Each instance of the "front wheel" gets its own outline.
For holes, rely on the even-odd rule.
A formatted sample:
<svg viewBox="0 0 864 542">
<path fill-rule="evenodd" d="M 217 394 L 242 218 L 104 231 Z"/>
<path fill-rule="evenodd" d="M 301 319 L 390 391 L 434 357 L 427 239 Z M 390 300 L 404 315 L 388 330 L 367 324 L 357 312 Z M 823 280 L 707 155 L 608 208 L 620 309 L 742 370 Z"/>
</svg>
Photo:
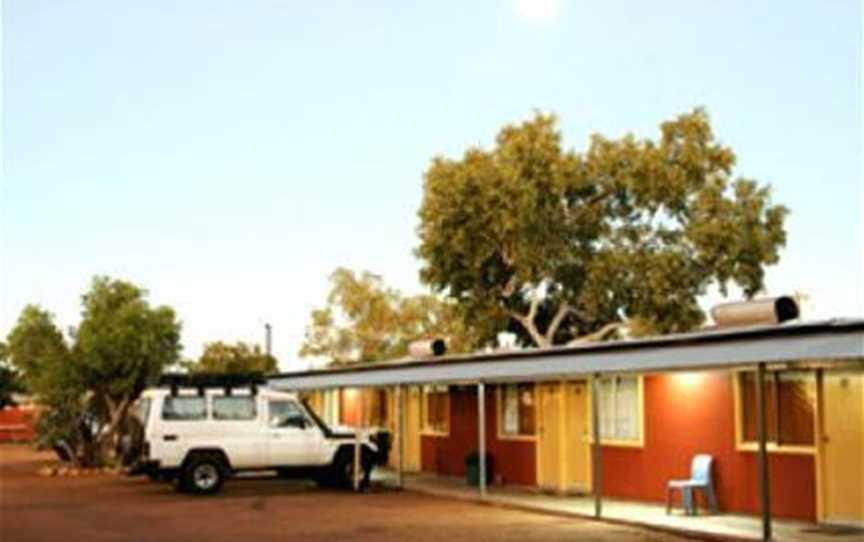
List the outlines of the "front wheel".
<svg viewBox="0 0 864 542">
<path fill-rule="evenodd" d="M 353 488 L 354 471 L 354 460 L 353 449 L 345 448 L 342 452 L 337 455 L 330 469 L 329 484 L 324 484 L 349 489 Z M 362 476 L 360 484 L 361 489 L 369 488 L 370 483 L 371 473 L 373 466 L 371 455 L 367 449 L 363 447 L 361 458 L 361 474 Z"/>
<path fill-rule="evenodd" d="M 227 469 L 223 459 L 213 454 L 202 454 L 193 456 L 186 462 L 180 477 L 180 490 L 195 494 L 213 494 L 218 492 L 225 480 Z"/>
</svg>

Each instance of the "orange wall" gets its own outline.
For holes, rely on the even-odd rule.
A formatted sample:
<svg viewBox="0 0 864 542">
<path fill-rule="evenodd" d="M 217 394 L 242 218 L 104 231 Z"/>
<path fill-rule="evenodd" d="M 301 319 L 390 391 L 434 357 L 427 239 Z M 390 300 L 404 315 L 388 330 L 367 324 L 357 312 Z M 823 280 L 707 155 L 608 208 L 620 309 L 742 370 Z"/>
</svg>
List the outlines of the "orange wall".
<svg viewBox="0 0 864 542">
<path fill-rule="evenodd" d="M 667 480 L 688 477 L 691 458 L 698 453 L 708 453 L 715 457 L 714 473 L 721 510 L 758 514 L 758 471 L 755 453 L 735 451 L 733 376 L 727 373 L 705 373 L 694 376 L 680 374 L 645 377 L 645 448 L 603 447 L 604 494 L 609 496 L 660 502 L 664 502 Z M 465 476 L 465 456 L 477 448 L 477 410 L 476 387 L 451 387 L 450 434 L 443 437 L 425 435 L 421 437 L 421 464 L 424 471 L 457 476 Z M 810 455 L 770 454 L 769 461 L 772 495 L 772 510 L 776 517 L 815 520 L 816 487 L 814 457 Z M 487 449 L 493 456 L 493 473 L 502 475 L 504 483 L 536 485 L 536 445 L 530 441 L 499 440 L 497 436 L 496 395 L 491 386 L 487 391 Z M 344 403 L 345 421 L 351 423 L 356 410 L 350 398 Z"/>
<path fill-rule="evenodd" d="M 456 476 L 466 476 L 465 457 L 468 453 L 477 450 L 478 437 L 477 414 L 477 395 L 475 387 L 451 387 L 450 422 L 450 431 L 448 436 L 438 436 L 422 435 L 421 440 L 421 462 L 423 471 Z M 486 397 L 486 442 L 487 452 L 491 454 L 493 464 L 492 469 L 493 475 L 499 475 L 505 484 L 536 485 L 536 458 L 535 443 L 530 441 L 501 440 L 497 438 L 496 395 L 493 388 L 487 388 Z"/>
<path fill-rule="evenodd" d="M 755 453 L 735 451 L 735 429 L 732 376 L 727 373 L 701 373 L 645 377 L 645 449 L 603 446 L 604 495 L 663 502 L 668 479 L 688 477 L 691 457 L 698 453 L 708 453 L 715 457 L 714 473 L 721 510 L 758 513 L 758 471 Z M 770 454 L 769 461 L 772 495 L 772 511 L 778 517 L 815 520 L 815 474 L 814 457 L 810 455 Z"/>
</svg>

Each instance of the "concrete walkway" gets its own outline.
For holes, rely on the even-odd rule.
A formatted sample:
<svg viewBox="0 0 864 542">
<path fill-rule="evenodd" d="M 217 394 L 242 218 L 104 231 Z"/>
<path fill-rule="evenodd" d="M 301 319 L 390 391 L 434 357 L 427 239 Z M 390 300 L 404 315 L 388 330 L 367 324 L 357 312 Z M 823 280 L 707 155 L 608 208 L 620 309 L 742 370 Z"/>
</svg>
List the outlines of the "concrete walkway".
<svg viewBox="0 0 864 542">
<path fill-rule="evenodd" d="M 756 517 L 729 514 L 686 516 L 679 509 L 667 516 L 664 505 L 616 500 L 605 498 L 603 502 L 603 520 L 625 524 L 642 526 L 698 538 L 720 540 L 761 540 L 761 521 Z M 594 501 L 592 497 L 568 496 L 556 496 L 538 492 L 528 488 L 491 486 L 483 502 L 513 508 L 581 518 L 594 518 Z M 783 520 L 774 520 L 773 527 L 775 540 L 794 542 L 864 542 L 864 530 L 848 528 L 831 529 L 808 523 Z M 464 479 L 421 473 L 404 475 L 403 483 L 404 489 L 421 493 L 476 502 L 481 502 L 477 488 L 468 486 Z M 395 483 L 394 473 L 385 471 L 380 474 L 381 482 L 389 485 Z"/>
</svg>

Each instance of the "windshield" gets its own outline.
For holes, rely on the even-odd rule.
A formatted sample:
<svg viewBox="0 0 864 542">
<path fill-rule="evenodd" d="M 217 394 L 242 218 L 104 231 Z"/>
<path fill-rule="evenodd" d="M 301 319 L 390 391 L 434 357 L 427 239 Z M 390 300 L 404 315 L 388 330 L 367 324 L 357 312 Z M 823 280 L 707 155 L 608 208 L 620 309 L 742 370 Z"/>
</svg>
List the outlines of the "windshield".
<svg viewBox="0 0 864 542">
<path fill-rule="evenodd" d="M 321 429 L 324 434 L 328 436 L 333 436 L 335 433 L 318 415 L 315 411 L 309 404 L 307 400 L 301 400 L 302 404 L 309 415 L 313 420 L 317 426 Z"/>
</svg>

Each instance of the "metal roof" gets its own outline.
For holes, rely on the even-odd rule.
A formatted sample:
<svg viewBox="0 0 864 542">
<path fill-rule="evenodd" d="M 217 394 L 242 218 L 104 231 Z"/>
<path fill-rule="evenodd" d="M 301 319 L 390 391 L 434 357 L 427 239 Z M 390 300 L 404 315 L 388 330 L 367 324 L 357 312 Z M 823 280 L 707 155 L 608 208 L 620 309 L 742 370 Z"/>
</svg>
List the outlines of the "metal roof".
<svg viewBox="0 0 864 542">
<path fill-rule="evenodd" d="M 267 382 L 273 387 L 302 390 L 326 388 L 472 382 L 531 381 L 552 380 L 598 373 L 651 372 L 745 367 L 761 362 L 783 362 L 794 363 L 816 360 L 845 360 L 860 364 L 864 369 L 864 320 L 834 319 L 823 321 L 724 329 L 582 345 L 444 356 L 432 358 L 356 364 L 327 369 L 270 375 Z"/>
</svg>

